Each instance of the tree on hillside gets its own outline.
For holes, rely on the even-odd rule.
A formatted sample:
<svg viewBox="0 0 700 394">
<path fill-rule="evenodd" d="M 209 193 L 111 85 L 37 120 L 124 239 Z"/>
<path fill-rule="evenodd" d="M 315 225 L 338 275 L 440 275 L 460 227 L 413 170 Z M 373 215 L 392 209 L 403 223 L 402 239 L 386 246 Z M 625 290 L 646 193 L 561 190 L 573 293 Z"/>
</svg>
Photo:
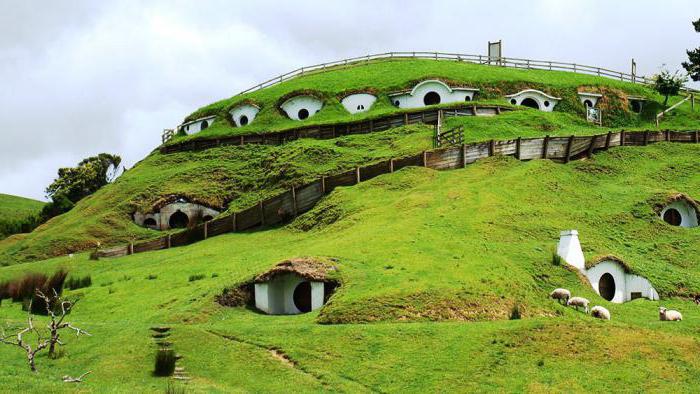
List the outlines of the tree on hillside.
<svg viewBox="0 0 700 394">
<path fill-rule="evenodd" d="M 45 190 L 47 197 L 51 198 L 52 202 L 46 205 L 42 211 L 42 216 L 46 219 L 68 211 L 81 199 L 92 194 L 115 179 L 118 174 L 121 158 L 117 155 L 103 153 L 84 159 L 75 167 L 59 168 L 58 177 Z"/>
<path fill-rule="evenodd" d="M 683 62 L 682 65 L 691 77 L 693 81 L 700 81 L 700 47 L 690 50 L 686 51 L 688 56 L 689 62 Z M 700 33 L 700 18 L 696 21 L 692 22 L 696 32 Z"/>
<path fill-rule="evenodd" d="M 684 84 L 688 79 L 684 76 L 679 74 L 678 70 L 673 74 L 666 70 L 662 70 L 660 74 L 656 76 L 655 81 L 655 88 L 660 94 L 665 96 L 664 105 L 665 107 L 667 105 L 669 97 L 673 95 L 677 95 Z"/>
</svg>

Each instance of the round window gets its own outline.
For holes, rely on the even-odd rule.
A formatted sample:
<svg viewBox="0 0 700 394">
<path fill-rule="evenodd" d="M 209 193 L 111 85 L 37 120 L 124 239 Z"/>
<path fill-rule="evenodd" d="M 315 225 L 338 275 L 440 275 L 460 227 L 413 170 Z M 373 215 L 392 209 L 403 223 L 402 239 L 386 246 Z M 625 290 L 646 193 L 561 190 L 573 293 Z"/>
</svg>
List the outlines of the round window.
<svg viewBox="0 0 700 394">
<path fill-rule="evenodd" d="M 545 107 L 549 107 L 550 106 L 550 102 L 548 101 L 544 101 L 544 105 Z"/>
<path fill-rule="evenodd" d="M 432 91 L 425 94 L 424 99 L 424 104 L 427 105 L 433 105 L 440 104 L 441 100 L 440 96 L 437 92 Z"/>
<path fill-rule="evenodd" d="M 471 101 L 471 97 L 470 96 L 466 96 L 465 99 L 465 101 Z"/>
<path fill-rule="evenodd" d="M 665 211 L 663 216 L 663 220 L 667 223 L 674 226 L 680 226 L 682 222 L 682 217 L 680 213 L 677 209 L 673 208 L 670 208 Z"/>
<path fill-rule="evenodd" d="M 238 122 L 240 126 L 244 126 L 248 124 L 249 121 L 247 116 L 246 115 L 242 115 L 239 119 L 239 122 Z"/>
<path fill-rule="evenodd" d="M 309 117 L 309 111 L 306 109 L 300 109 L 298 112 L 298 119 L 303 120 Z"/>
<path fill-rule="evenodd" d="M 616 287 L 615 282 L 613 277 L 610 273 L 606 273 L 601 276 L 599 283 L 599 292 L 600 296 L 609 301 L 610 301 L 614 298 Z"/>
<path fill-rule="evenodd" d="M 204 130 L 208 128 L 209 126 L 209 125 L 208 121 L 205 120 L 201 122 L 201 126 L 200 130 Z"/>
<path fill-rule="evenodd" d="M 593 107 L 592 101 L 588 100 L 585 100 L 584 103 L 585 106 L 591 108 L 589 107 Z"/>
<path fill-rule="evenodd" d="M 395 100 L 394 103 L 395 106 L 398 107 L 400 106 L 400 102 L 397 100 Z"/>
<path fill-rule="evenodd" d="M 510 102 L 512 105 L 516 105 L 517 103 L 516 99 L 511 99 Z"/>
</svg>

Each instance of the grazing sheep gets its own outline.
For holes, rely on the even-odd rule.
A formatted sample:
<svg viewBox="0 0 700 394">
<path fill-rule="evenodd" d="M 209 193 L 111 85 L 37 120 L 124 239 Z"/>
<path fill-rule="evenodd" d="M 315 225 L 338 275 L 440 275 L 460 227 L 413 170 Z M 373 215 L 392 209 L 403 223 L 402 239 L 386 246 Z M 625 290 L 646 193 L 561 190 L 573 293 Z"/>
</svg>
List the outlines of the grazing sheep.
<svg viewBox="0 0 700 394">
<path fill-rule="evenodd" d="M 568 300 L 566 305 L 569 306 L 569 305 L 574 306 L 578 311 L 578 307 L 583 307 L 585 311 L 585 313 L 589 313 L 589 300 L 586 299 L 582 297 L 573 297 Z"/>
<path fill-rule="evenodd" d="M 594 317 L 606 320 L 610 320 L 611 318 L 610 312 L 605 308 L 597 305 L 592 308 L 591 309 L 591 316 Z"/>
<path fill-rule="evenodd" d="M 679 312 L 675 310 L 667 310 L 667 308 L 661 307 L 659 309 L 659 317 L 661 321 L 681 321 L 682 319 L 682 314 Z"/>
<path fill-rule="evenodd" d="M 557 288 L 550 293 L 550 297 L 553 299 L 557 299 L 560 304 L 562 300 L 566 303 L 569 299 L 571 296 L 571 294 L 569 290 L 561 288 Z"/>
</svg>

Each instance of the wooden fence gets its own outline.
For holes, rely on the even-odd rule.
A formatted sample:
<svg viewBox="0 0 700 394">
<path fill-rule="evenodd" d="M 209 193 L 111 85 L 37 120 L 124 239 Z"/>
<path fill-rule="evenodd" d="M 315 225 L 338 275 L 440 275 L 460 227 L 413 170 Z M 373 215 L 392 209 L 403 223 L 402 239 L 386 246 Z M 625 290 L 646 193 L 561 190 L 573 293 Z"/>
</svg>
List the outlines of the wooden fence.
<svg viewBox="0 0 700 394">
<path fill-rule="evenodd" d="M 503 155 L 513 156 L 519 160 L 548 159 L 564 162 L 590 156 L 597 151 L 619 146 L 643 146 L 651 143 L 663 141 L 685 143 L 700 143 L 700 132 L 654 131 L 632 132 L 621 131 L 589 136 L 550 137 L 525 139 L 521 138 L 499 141 L 494 140 L 426 151 L 416 155 L 392 159 L 357 168 L 330 176 L 325 176 L 311 183 L 293 187 L 289 190 L 236 213 L 225 215 L 188 229 L 152 240 L 100 250 L 95 253 L 97 257 L 114 257 L 190 244 L 220 234 L 245 231 L 260 226 L 274 225 L 286 222 L 309 210 L 325 195 L 333 191 L 337 187 L 354 185 L 368 180 L 380 175 L 393 172 L 408 166 L 420 166 L 440 170 L 462 168 L 482 158 Z"/>
<path fill-rule="evenodd" d="M 272 132 L 206 139 L 195 139 L 174 144 L 161 146 L 160 152 L 164 154 L 187 151 L 193 151 L 207 149 L 219 146 L 230 145 L 261 144 L 268 145 L 279 145 L 302 138 L 326 139 L 355 134 L 364 134 L 382 131 L 399 126 L 420 123 L 436 124 L 439 118 L 462 116 L 495 115 L 512 109 L 495 105 L 467 105 L 461 104 L 454 108 L 432 109 L 408 112 L 367 120 L 327 125 L 308 126 L 277 132 Z"/>
</svg>

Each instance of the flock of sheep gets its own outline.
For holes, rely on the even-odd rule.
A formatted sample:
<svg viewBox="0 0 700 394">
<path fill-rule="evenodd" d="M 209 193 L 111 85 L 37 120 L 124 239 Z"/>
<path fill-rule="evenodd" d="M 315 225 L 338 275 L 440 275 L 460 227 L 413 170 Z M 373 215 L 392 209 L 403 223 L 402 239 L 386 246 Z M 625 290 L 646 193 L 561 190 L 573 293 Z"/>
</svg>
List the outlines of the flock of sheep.
<svg viewBox="0 0 700 394">
<path fill-rule="evenodd" d="M 589 300 L 582 297 L 571 297 L 571 293 L 569 290 L 561 288 L 557 288 L 550 293 L 550 297 L 557 300 L 561 303 L 563 300 L 567 306 L 574 306 L 577 311 L 579 307 L 584 308 L 585 313 L 589 313 Z M 659 307 L 659 317 L 661 321 L 682 321 L 682 314 L 675 310 L 669 310 L 663 307 Z M 604 307 L 597 305 L 590 309 L 590 313 L 594 317 L 606 320 L 611 320 L 611 313 Z"/>
</svg>

